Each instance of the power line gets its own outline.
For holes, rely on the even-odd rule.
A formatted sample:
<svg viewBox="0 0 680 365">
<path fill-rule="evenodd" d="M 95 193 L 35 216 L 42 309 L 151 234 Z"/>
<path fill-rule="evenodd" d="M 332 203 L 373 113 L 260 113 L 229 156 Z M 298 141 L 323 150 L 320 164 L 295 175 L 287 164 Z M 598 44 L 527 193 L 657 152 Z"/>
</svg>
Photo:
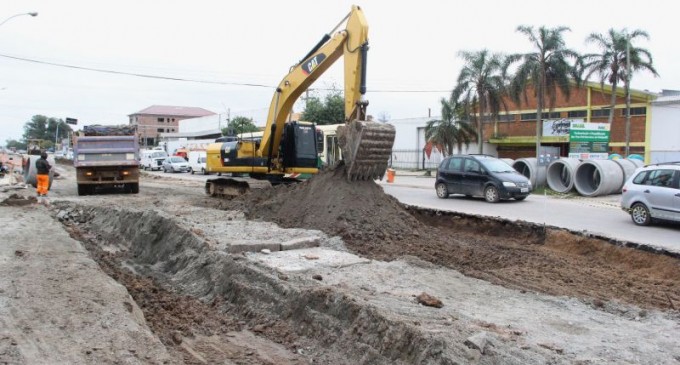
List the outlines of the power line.
<svg viewBox="0 0 680 365">
<path fill-rule="evenodd" d="M 252 83 L 243 83 L 203 80 L 186 78 L 137 73 L 106 69 L 96 68 L 67 64 L 51 62 L 0 54 L 0 57 L 26 62 L 52 66 L 97 72 L 146 78 L 164 80 L 210 84 L 227 85 L 238 86 L 255 87 L 275 89 L 275 86 Z M 452 90 L 371 90 L 367 90 L 372 93 L 448 93 Z M 309 90 L 335 91 L 338 89 L 332 88 L 309 88 Z"/>
<path fill-rule="evenodd" d="M 274 89 L 274 87 L 266 85 L 250 83 L 244 83 L 226 82 L 205 80 L 201 80 L 184 78 L 164 76 L 145 74 L 113 70 L 87 67 L 36 60 L 31 59 L 0 54 L 1 57 L 27 62 L 53 66 L 104 73 L 123 75 L 146 78 L 167 80 L 176 81 L 201 83 L 210 84 L 229 85 L 267 88 Z"/>
</svg>

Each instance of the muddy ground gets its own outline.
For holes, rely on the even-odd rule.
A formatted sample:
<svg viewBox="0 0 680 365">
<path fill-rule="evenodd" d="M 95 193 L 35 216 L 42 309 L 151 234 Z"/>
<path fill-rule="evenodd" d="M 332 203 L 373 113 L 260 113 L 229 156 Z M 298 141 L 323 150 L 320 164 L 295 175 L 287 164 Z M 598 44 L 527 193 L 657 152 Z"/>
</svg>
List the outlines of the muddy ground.
<svg viewBox="0 0 680 365">
<path fill-rule="evenodd" d="M 32 195 L 30 190 L 17 191 L 19 197 L 4 200 L 9 206 L 0 212 L 23 216 L 44 209 L 76 241 L 80 243 L 107 276 L 124 285 L 143 315 L 150 334 L 161 342 L 167 354 L 123 359 L 114 354 L 94 362 L 83 356 L 81 363 L 146 363 L 307 364 L 599 363 L 679 363 L 680 260 L 674 258 L 615 245 L 605 241 L 527 224 L 404 207 L 373 182 L 346 182 L 338 171 L 320 175 L 305 184 L 278 187 L 265 196 L 248 196 L 231 201 L 206 198 L 199 182 L 145 175 L 139 195 L 122 195 L 112 191 L 86 197 L 76 197 L 71 167 L 62 166 L 62 178 L 55 182 L 49 201 L 36 202 L 22 198 Z M 266 241 L 312 234 L 323 249 L 357 255 L 358 265 L 301 271 L 274 270 L 263 264 L 278 257 L 274 254 L 225 252 L 225 244 L 251 236 Z M 32 363 L 21 356 L 21 337 L 0 333 L 10 345 L 0 345 L 0 362 Z M 425 292 L 442 301 L 442 308 L 419 305 L 417 295 Z M 277 228 L 265 222 L 275 222 L 282 228 L 309 229 L 311 233 Z M 327 251 L 303 254 L 311 260 Z"/>
</svg>

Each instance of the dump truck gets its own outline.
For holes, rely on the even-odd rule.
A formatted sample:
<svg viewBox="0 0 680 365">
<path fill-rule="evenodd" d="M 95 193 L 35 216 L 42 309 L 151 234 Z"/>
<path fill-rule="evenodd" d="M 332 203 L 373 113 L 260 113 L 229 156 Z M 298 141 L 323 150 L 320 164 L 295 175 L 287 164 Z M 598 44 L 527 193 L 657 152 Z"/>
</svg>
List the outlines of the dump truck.
<svg viewBox="0 0 680 365">
<path fill-rule="evenodd" d="M 76 176 L 78 195 L 87 195 L 95 193 L 98 188 L 119 188 L 128 193 L 137 194 L 139 190 L 139 147 L 138 138 L 135 128 L 128 126 L 106 126 L 95 125 L 84 127 L 83 131 L 77 133 L 74 139 L 74 164 L 76 171 Z"/>
</svg>

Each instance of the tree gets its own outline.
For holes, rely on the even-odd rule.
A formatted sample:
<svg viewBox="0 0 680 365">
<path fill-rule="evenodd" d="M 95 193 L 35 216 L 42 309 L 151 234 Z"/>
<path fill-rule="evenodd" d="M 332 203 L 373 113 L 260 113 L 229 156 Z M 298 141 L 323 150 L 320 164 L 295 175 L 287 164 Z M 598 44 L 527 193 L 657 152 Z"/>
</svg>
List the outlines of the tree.
<svg viewBox="0 0 680 365">
<path fill-rule="evenodd" d="M 24 150 L 27 148 L 27 144 L 23 142 L 12 139 L 8 139 L 7 141 L 6 139 L 6 147 L 9 148 L 14 148 L 17 150 Z"/>
<path fill-rule="evenodd" d="M 59 119 L 42 115 L 34 115 L 24 126 L 24 132 L 23 137 L 24 141 L 35 139 L 46 141 L 43 147 L 49 147 L 53 146 L 54 142 L 66 137 L 72 132 L 72 128 L 61 119 Z"/>
<path fill-rule="evenodd" d="M 601 86 L 603 90 L 605 81 L 612 85 L 610 108 L 608 123 L 612 124 L 616 99 L 616 91 L 620 82 L 626 83 L 626 68 L 628 61 L 626 54 L 629 43 L 631 78 L 633 72 L 648 70 L 655 76 L 659 75 L 653 66 L 651 53 L 645 49 L 631 46 L 635 39 L 642 38 L 649 39 L 648 34 L 641 30 L 635 30 L 630 33 L 625 29 L 618 31 L 610 28 L 607 35 L 592 33 L 586 39 L 586 43 L 593 43 L 600 49 L 600 53 L 586 54 L 582 56 L 583 68 L 586 73 L 583 79 L 587 80 L 593 75 L 598 75 Z"/>
<path fill-rule="evenodd" d="M 222 129 L 222 135 L 234 135 L 242 133 L 255 132 L 261 130 L 256 126 L 251 118 L 241 116 L 237 116 L 230 120 L 228 126 Z"/>
<path fill-rule="evenodd" d="M 323 125 L 343 123 L 345 119 L 344 104 L 344 99 L 340 91 L 333 91 L 325 96 L 325 100 L 323 102 L 317 97 L 309 97 L 306 101 L 305 109 L 301 116 L 302 120 L 315 123 L 319 125 Z"/>
<path fill-rule="evenodd" d="M 463 51 L 458 54 L 464 59 L 465 64 L 458 77 L 456 86 L 452 92 L 451 98 L 455 102 L 459 102 L 468 109 L 468 113 L 472 118 L 476 126 L 478 146 L 478 152 L 483 154 L 483 120 L 498 116 L 501 106 L 505 106 L 503 99 L 505 88 L 502 71 L 502 56 L 498 54 L 490 54 L 487 49 L 475 52 L 469 52 Z"/>
<path fill-rule="evenodd" d="M 431 120 L 427 122 L 425 130 L 425 138 L 427 142 L 440 147 L 445 155 L 452 155 L 454 146 L 456 145 L 460 154 L 464 143 L 467 148 L 471 141 L 475 140 L 476 132 L 475 128 L 466 121 L 457 118 L 464 113 L 462 106 L 453 101 L 449 101 L 442 97 L 441 101 L 442 109 L 441 113 L 442 115 L 440 120 Z"/>
<path fill-rule="evenodd" d="M 562 33 L 571 30 L 567 27 L 546 28 L 541 26 L 536 33 L 534 28 L 529 26 L 519 26 L 516 30 L 527 36 L 535 49 L 531 53 L 509 55 L 504 66 L 504 74 L 509 66 L 517 62 L 520 63 L 510 83 L 510 95 L 519 106 L 522 94 L 527 100 L 527 88 L 529 84 L 533 85 L 535 96 L 537 101 L 536 124 L 536 156 L 539 157 L 542 132 L 542 113 L 547 101 L 550 108 L 554 105 L 558 88 L 568 100 L 570 94 L 570 76 L 580 86 L 580 79 L 576 66 L 580 57 L 576 52 L 566 47 Z M 568 63 L 570 59 L 574 60 L 573 64 Z"/>
</svg>

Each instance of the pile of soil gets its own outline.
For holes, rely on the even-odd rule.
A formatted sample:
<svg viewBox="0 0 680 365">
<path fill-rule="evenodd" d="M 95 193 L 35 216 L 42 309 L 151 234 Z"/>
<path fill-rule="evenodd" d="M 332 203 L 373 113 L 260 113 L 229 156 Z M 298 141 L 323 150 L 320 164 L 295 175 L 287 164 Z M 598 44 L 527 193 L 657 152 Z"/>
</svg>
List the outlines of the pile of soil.
<svg viewBox="0 0 680 365">
<path fill-rule="evenodd" d="M 316 175 L 308 181 L 290 186 L 279 186 L 263 200 L 256 194 L 245 195 L 244 202 L 248 218 L 257 218 L 275 222 L 285 227 L 295 227 L 321 230 L 332 235 L 337 235 L 348 241 L 359 242 L 370 245 L 382 245 L 410 239 L 420 239 L 425 232 L 425 226 L 416 219 L 394 198 L 384 193 L 381 187 L 373 181 L 348 181 L 345 174 L 345 166 L 340 166 L 335 169 L 325 171 Z"/>
<path fill-rule="evenodd" d="M 468 216 L 453 212 L 441 212 L 406 207 L 387 194 L 373 181 L 347 181 L 343 166 L 336 169 L 322 172 L 305 182 L 292 186 L 280 186 L 266 194 L 261 192 L 246 195 L 228 204 L 230 209 L 241 209 L 249 218 L 276 222 L 287 229 L 295 227 L 321 230 L 328 234 L 341 236 L 350 251 L 371 259 L 390 261 L 407 256 L 414 256 L 426 261 L 457 270 L 467 275 L 507 287 L 556 295 L 565 295 L 584 299 L 601 308 L 609 301 L 620 301 L 645 307 L 680 310 L 680 260 L 630 248 L 620 247 L 604 240 L 580 236 L 570 232 L 547 229 L 541 225 L 484 217 Z"/>
</svg>

